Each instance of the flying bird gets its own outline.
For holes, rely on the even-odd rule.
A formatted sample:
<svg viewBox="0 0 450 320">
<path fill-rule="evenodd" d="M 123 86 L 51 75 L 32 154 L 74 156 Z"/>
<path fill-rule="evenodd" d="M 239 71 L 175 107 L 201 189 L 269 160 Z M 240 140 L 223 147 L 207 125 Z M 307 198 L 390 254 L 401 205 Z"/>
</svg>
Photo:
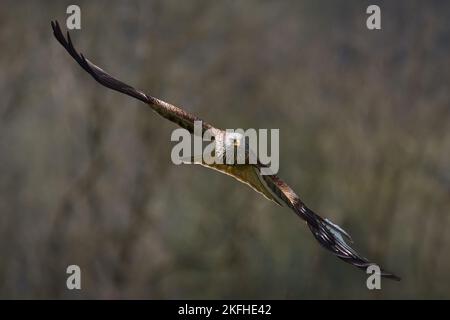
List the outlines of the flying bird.
<svg viewBox="0 0 450 320">
<path fill-rule="evenodd" d="M 260 170 L 265 166 L 258 161 L 254 164 L 207 164 L 201 161 L 192 160 L 192 162 L 218 171 L 231 176 L 248 185 L 256 191 L 277 204 L 289 208 L 304 221 L 317 241 L 325 248 L 330 251 L 340 259 L 360 269 L 365 270 L 370 266 L 375 264 L 359 254 L 348 244 L 353 242 L 350 236 L 340 227 L 329 220 L 321 217 L 306 206 L 295 192 L 282 180 L 276 174 L 262 175 Z M 132 87 L 111 76 L 102 69 L 90 61 L 82 54 L 77 52 L 73 45 L 69 32 L 65 38 L 57 21 L 51 21 L 54 36 L 78 64 L 98 82 L 104 86 L 135 98 L 149 105 L 152 109 L 163 117 L 186 129 L 193 134 L 195 121 L 202 121 L 202 133 L 209 130 L 220 145 L 224 148 L 223 152 L 235 147 L 240 138 L 239 134 L 230 134 L 217 128 L 180 108 L 156 98 Z M 401 279 L 397 276 L 381 268 L 381 276 L 396 280 Z M 246 149 L 246 157 L 249 155 Z"/>
</svg>

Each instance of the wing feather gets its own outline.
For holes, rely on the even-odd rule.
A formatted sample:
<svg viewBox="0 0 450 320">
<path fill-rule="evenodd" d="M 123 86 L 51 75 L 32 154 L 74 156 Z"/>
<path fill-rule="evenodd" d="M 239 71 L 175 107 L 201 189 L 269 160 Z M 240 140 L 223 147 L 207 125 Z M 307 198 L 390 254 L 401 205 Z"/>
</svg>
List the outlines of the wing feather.
<svg viewBox="0 0 450 320">
<path fill-rule="evenodd" d="M 298 216 L 304 220 L 315 237 L 322 246 L 344 261 L 365 271 L 371 265 L 375 264 L 359 254 L 344 240 L 346 239 L 352 242 L 350 236 L 340 227 L 328 220 L 323 218 L 315 213 L 306 206 L 289 186 L 276 175 L 264 175 L 262 177 L 266 182 L 270 189 L 286 203 Z M 401 280 L 398 276 L 381 269 L 381 276 L 396 280 Z"/>
<path fill-rule="evenodd" d="M 67 40 L 65 38 L 57 21 L 52 21 L 51 23 L 54 35 L 58 42 L 62 45 L 75 61 L 99 83 L 106 87 L 133 97 L 150 105 L 152 109 L 165 118 L 177 124 L 181 127 L 187 129 L 189 132 L 194 133 L 194 121 L 202 121 L 202 132 L 203 132 L 214 127 L 203 121 L 197 117 L 187 112 L 180 108 L 146 94 L 135 88 L 118 80 L 90 61 L 82 54 L 77 52 L 73 45 L 69 32 L 67 32 Z"/>
<path fill-rule="evenodd" d="M 282 206 L 282 202 L 280 202 L 266 186 L 262 183 L 258 169 L 252 165 L 237 165 L 215 164 L 207 164 L 203 162 L 196 161 L 192 161 L 191 163 L 198 164 L 210 169 L 212 169 L 224 174 L 228 175 L 234 178 L 240 182 L 245 184 L 257 192 L 263 195 L 267 199 L 274 202 L 278 205 Z"/>
</svg>

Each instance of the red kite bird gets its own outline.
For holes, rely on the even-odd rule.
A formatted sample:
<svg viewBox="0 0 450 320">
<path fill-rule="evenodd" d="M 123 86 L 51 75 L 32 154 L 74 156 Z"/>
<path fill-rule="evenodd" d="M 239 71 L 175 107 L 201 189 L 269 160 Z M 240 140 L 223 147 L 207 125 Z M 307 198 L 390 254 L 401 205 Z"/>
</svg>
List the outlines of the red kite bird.
<svg viewBox="0 0 450 320">
<path fill-rule="evenodd" d="M 342 260 L 365 271 L 369 266 L 374 264 L 357 253 L 346 241 L 352 242 L 350 236 L 340 227 L 328 220 L 321 217 L 308 208 L 291 188 L 276 175 L 262 175 L 260 171 L 263 166 L 259 161 L 255 164 L 213 164 L 197 163 L 229 175 L 246 184 L 269 199 L 280 205 L 288 207 L 296 213 L 299 217 L 305 221 L 313 235 L 321 245 Z M 94 64 L 75 50 L 68 31 L 66 40 L 57 21 L 51 23 L 56 40 L 63 46 L 76 62 L 98 82 L 104 86 L 138 99 L 147 104 L 155 111 L 163 117 L 194 133 L 194 121 L 202 121 L 195 116 L 177 107 L 142 92 L 116 79 Z M 236 147 L 236 136 L 225 135 L 224 131 L 214 127 L 206 122 L 202 122 L 202 133 L 209 129 L 217 140 L 221 140 L 223 148 Z M 381 276 L 396 280 L 401 280 L 397 276 L 381 269 Z"/>
</svg>

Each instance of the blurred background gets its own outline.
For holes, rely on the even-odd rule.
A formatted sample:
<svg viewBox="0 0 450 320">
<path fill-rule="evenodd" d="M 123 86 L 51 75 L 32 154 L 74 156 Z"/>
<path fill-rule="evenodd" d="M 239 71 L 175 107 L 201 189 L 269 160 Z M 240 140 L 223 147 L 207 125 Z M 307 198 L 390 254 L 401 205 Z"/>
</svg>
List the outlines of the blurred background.
<svg viewBox="0 0 450 320">
<path fill-rule="evenodd" d="M 450 298 L 450 58 L 450 3 L 442 1 L 212 1 L 80 1 L 82 30 L 71 32 L 76 47 L 90 59 L 120 79 L 166 101 L 178 105 L 220 128 L 280 128 L 280 175 L 312 209 L 342 226 L 353 236 L 356 248 L 364 255 L 404 278 L 400 283 L 382 280 L 382 290 L 369 291 L 366 287 L 366 275 L 323 250 L 294 212 L 274 205 L 244 185 L 225 175 L 197 166 L 174 166 L 170 159 L 170 133 L 177 126 L 161 118 L 138 101 L 102 87 L 86 74 L 53 38 L 49 21 L 57 18 L 65 30 L 66 7 L 74 2 L 0 1 L 0 298 L 134 298 L 157 299 L 180 298 L 271 298 L 276 299 L 337 298 Z M 382 31 L 371 31 L 366 28 L 366 7 L 372 3 L 381 6 Z M 82 267 L 82 291 L 66 289 L 66 268 L 73 263 Z"/>
</svg>

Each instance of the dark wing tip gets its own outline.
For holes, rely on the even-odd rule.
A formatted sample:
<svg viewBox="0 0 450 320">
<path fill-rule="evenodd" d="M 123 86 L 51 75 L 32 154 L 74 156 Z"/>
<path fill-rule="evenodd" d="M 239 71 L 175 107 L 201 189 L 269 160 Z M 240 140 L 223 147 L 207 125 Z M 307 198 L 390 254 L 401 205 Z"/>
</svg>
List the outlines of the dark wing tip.
<svg viewBox="0 0 450 320">
<path fill-rule="evenodd" d="M 346 240 L 353 242 L 349 234 L 344 231 L 341 227 L 333 223 L 329 220 L 321 217 L 305 206 L 296 194 L 292 190 L 289 186 L 276 176 L 268 176 L 264 175 L 263 178 L 271 190 L 281 197 L 286 204 L 301 218 L 306 221 L 307 225 L 314 236 L 321 246 L 335 255 L 340 259 L 366 272 L 368 267 L 375 264 L 358 254 L 351 246 L 347 244 Z M 399 277 L 380 268 L 380 276 L 390 279 L 400 281 Z"/>
<path fill-rule="evenodd" d="M 369 266 L 374 265 L 378 265 L 369 261 L 369 260 L 359 254 L 343 240 L 349 236 L 339 227 L 327 220 L 322 218 L 306 207 L 304 206 L 299 210 L 304 217 L 310 229 L 314 236 L 323 247 L 330 251 L 342 260 L 362 270 L 366 271 Z M 401 279 L 397 276 L 380 268 L 380 275 L 385 278 L 400 281 Z"/>
<path fill-rule="evenodd" d="M 86 61 L 82 59 L 82 55 L 77 52 L 73 45 L 70 35 L 69 31 L 67 31 L 67 41 L 64 36 L 60 26 L 57 20 L 51 22 L 53 33 L 58 42 L 61 44 L 72 57 L 73 59 L 77 61 L 80 66 L 86 71 L 95 77 L 95 73 L 94 72 L 86 62 Z"/>
<path fill-rule="evenodd" d="M 67 35 L 65 38 L 57 19 L 51 22 L 53 33 L 58 42 L 62 45 L 75 61 L 99 83 L 111 89 L 124 93 L 147 103 L 151 102 L 149 96 L 122 82 L 116 79 L 91 62 L 75 49 L 69 31 L 67 31 Z"/>
</svg>

